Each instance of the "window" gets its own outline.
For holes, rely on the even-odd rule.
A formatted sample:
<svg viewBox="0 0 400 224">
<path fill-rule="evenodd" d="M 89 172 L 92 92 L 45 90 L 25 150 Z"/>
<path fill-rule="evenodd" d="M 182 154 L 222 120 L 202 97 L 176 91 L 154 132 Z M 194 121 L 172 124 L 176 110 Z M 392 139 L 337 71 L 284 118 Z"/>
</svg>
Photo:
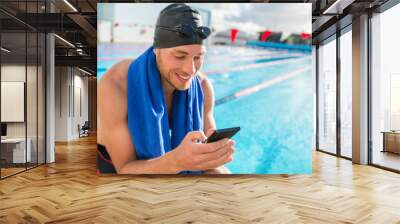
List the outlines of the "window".
<svg viewBox="0 0 400 224">
<path fill-rule="evenodd" d="M 398 60 L 398 52 L 400 52 L 400 43 L 398 39 L 398 21 L 400 21 L 400 6 L 399 4 L 381 13 L 375 15 L 371 18 L 372 40 L 372 52 L 371 57 L 372 61 L 371 84 L 371 117 L 372 123 L 371 127 L 372 141 L 372 152 L 371 157 L 373 164 L 397 170 L 400 170 L 400 132 L 396 133 L 391 131 L 400 131 L 400 64 Z"/>
<path fill-rule="evenodd" d="M 318 145 L 320 150 L 326 151 L 332 153 L 336 153 L 336 40 L 334 39 L 324 44 L 319 46 L 318 51 L 318 55 L 319 59 L 318 64 L 318 73 L 319 77 L 318 82 L 319 87 L 318 90 L 318 98 L 319 102 L 318 104 L 319 122 L 318 126 L 319 134 Z"/>
<path fill-rule="evenodd" d="M 2 127 L 6 129 L 3 134 L 2 141 L 0 145 L 0 179 L 36 166 L 45 163 L 45 62 L 46 55 L 45 50 L 45 34 L 34 29 L 2 12 L 0 12 L 1 20 L 5 20 L 0 25 L 0 40 L 1 52 L 0 63 L 1 99 L 7 99 L 2 101 L 0 108 L 1 114 L 6 115 L 1 118 Z M 44 0 L 31 2 L 21 1 L 18 4 L 18 12 L 22 16 L 26 13 L 43 13 L 41 6 L 45 4 Z M 16 6 L 15 2 L 10 1 L 4 5 Z M 16 99 L 13 103 L 12 99 Z"/>
<path fill-rule="evenodd" d="M 341 148 L 340 146 L 341 156 L 352 158 L 352 34 L 351 29 L 340 36 L 340 123 L 341 121 L 340 130 L 340 135 Z"/>
</svg>

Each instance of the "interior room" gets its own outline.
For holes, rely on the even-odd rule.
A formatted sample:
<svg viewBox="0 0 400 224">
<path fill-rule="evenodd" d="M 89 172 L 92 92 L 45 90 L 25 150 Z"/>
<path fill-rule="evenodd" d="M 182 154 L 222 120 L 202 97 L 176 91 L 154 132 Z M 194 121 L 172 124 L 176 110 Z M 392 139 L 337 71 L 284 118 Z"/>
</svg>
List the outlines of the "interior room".
<svg viewBox="0 0 400 224">
<path fill-rule="evenodd" d="M 269 175 L 193 176 L 183 177 L 176 175 L 97 175 L 97 94 L 98 74 L 107 72 L 97 68 L 97 43 L 115 41 L 112 33 L 98 35 L 97 26 L 122 27 L 115 19 L 99 24 L 98 3 L 128 2 L 135 4 L 149 1 L 75 0 L 1 0 L 0 5 L 0 109 L 1 133 L 0 156 L 0 223 L 55 223 L 62 222 L 77 223 L 84 222 L 107 223 L 123 222 L 132 223 L 400 223 L 400 215 L 400 75 L 398 25 L 400 18 L 400 3 L 396 0 L 303 0 L 283 1 L 288 4 L 306 3 L 312 5 L 312 31 L 311 35 L 314 97 L 312 114 L 314 123 L 312 157 L 312 173 L 308 175 Z M 276 0 L 254 0 L 254 4 L 283 2 Z"/>
</svg>

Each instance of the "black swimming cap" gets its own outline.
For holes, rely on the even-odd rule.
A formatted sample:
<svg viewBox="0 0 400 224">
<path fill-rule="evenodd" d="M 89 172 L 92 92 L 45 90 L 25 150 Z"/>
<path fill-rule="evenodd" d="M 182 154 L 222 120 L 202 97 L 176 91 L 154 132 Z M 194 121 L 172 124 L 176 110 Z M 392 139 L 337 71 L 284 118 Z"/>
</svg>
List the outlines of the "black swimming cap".
<svg viewBox="0 0 400 224">
<path fill-rule="evenodd" d="M 204 39 L 208 37 L 210 33 L 210 28 L 203 26 L 201 16 L 198 11 L 193 9 L 187 5 L 182 3 L 177 4 L 172 4 L 168 6 L 161 11 L 157 20 L 154 37 L 154 42 L 153 44 L 154 48 L 167 48 L 184 45 L 197 44 L 202 44 Z"/>
</svg>

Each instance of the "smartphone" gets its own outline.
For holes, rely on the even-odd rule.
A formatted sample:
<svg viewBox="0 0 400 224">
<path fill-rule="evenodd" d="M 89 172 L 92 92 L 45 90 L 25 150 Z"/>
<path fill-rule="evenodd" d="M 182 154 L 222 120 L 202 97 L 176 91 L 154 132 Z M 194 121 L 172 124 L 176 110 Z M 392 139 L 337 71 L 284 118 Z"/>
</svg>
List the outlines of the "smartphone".
<svg viewBox="0 0 400 224">
<path fill-rule="evenodd" d="M 214 142 L 220 140 L 224 138 L 232 138 L 240 129 L 240 127 L 234 127 L 230 128 L 220 129 L 214 131 L 214 132 L 211 136 L 207 138 L 206 143 L 209 143 Z"/>
</svg>

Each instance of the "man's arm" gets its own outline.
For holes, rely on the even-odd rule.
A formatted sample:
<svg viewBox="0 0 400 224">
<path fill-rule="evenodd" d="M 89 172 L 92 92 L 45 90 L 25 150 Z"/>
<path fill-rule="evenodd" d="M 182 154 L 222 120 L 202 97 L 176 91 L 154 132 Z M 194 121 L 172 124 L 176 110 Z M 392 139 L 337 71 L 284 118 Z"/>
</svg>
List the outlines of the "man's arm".
<svg viewBox="0 0 400 224">
<path fill-rule="evenodd" d="M 199 74 L 201 81 L 204 97 L 204 129 L 206 133 L 207 137 L 208 136 L 216 129 L 216 123 L 213 115 L 215 98 L 214 97 L 214 91 L 211 82 L 207 79 L 206 75 L 200 72 L 199 73 Z M 207 169 L 206 174 L 230 174 L 231 172 L 225 166 L 221 166 L 214 169 L 208 170 Z"/>
<path fill-rule="evenodd" d="M 206 133 L 208 131 L 207 130 L 211 129 L 215 130 L 216 129 L 216 125 L 215 120 L 213 115 L 214 105 L 214 91 L 211 83 L 208 79 L 204 74 L 200 73 L 201 83 L 204 96 L 204 115 L 203 113 L 204 121 L 204 129 Z"/>
<path fill-rule="evenodd" d="M 136 157 L 135 148 L 132 142 L 128 126 L 127 84 L 126 80 L 126 76 L 130 62 L 124 61 L 112 67 L 102 78 L 99 84 L 99 108 L 100 122 L 102 126 L 102 142 L 106 147 L 117 173 L 126 174 L 173 174 L 185 170 L 208 170 L 222 165 L 232 160 L 233 145 L 233 141 L 225 139 L 215 142 L 207 144 L 197 144 L 196 140 L 201 140 L 207 138 L 202 131 L 197 131 L 189 132 L 182 141 L 179 146 L 160 157 L 147 160 L 138 160 Z"/>
<path fill-rule="evenodd" d="M 109 154 L 110 154 L 112 161 L 117 173 L 122 174 L 128 173 L 133 174 L 156 174 L 177 173 L 179 171 L 170 160 L 168 153 L 164 156 L 148 160 L 137 160 L 135 153 L 135 149 L 132 143 L 127 121 L 127 95 L 123 88 L 127 88 L 120 85 L 113 75 L 116 74 L 121 74 L 121 72 L 128 72 L 129 63 L 123 61 L 112 67 L 102 78 L 99 83 L 99 103 L 100 121 L 102 125 L 103 140 Z"/>
<path fill-rule="evenodd" d="M 99 84 L 99 102 L 100 122 L 102 130 L 102 141 L 111 157 L 114 166 L 118 173 L 123 174 L 173 174 L 185 170 L 209 170 L 222 165 L 232 160 L 233 145 L 233 141 L 225 139 L 215 142 L 207 144 L 198 144 L 196 140 L 204 140 L 206 137 L 202 131 L 197 131 L 189 132 L 182 141 L 179 146 L 160 157 L 147 160 L 138 160 L 135 155 L 135 148 L 131 140 L 127 119 L 127 109 L 126 78 L 120 75 L 128 72 L 129 63 L 122 62 L 111 68 L 109 72 L 102 77 Z"/>
</svg>

